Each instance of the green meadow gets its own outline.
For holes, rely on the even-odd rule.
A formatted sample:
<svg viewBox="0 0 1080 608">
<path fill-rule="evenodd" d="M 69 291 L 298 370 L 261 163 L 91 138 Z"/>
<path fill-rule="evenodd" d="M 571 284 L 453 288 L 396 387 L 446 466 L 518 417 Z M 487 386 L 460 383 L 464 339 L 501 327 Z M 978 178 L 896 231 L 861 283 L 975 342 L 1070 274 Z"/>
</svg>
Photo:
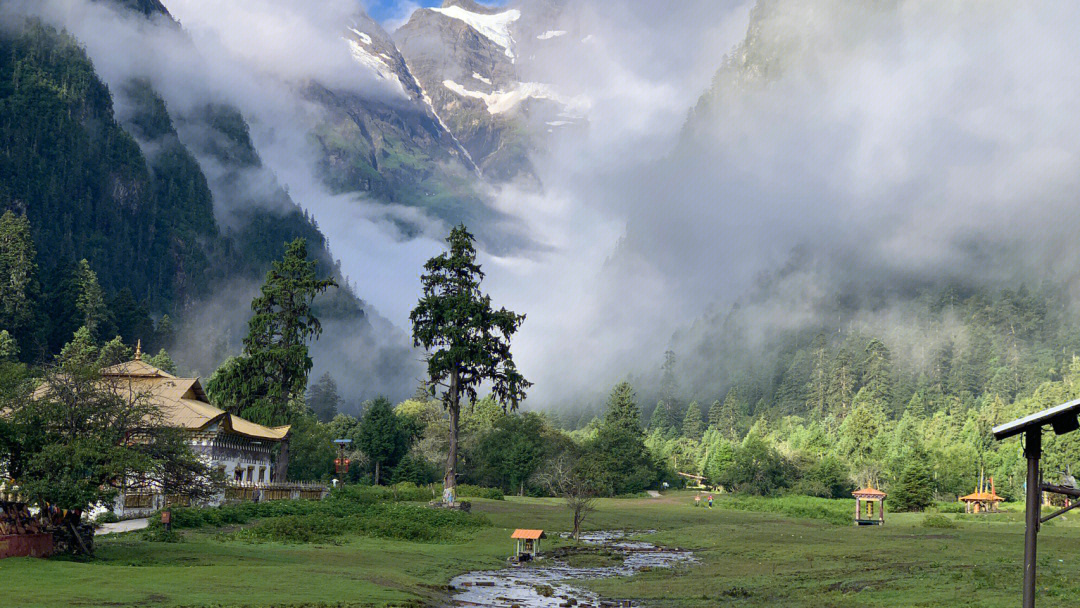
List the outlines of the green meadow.
<svg viewBox="0 0 1080 608">
<path fill-rule="evenodd" d="M 983 517 L 943 513 L 947 527 L 926 527 L 924 514 L 887 514 L 886 526 L 860 528 L 834 523 L 836 513 L 854 508 L 851 501 L 824 501 L 793 497 L 753 501 L 720 497 L 715 508 L 694 507 L 691 492 L 674 492 L 660 498 L 602 499 L 587 521 L 587 529 L 654 529 L 649 542 L 693 550 L 699 562 L 677 570 L 655 569 L 631 577 L 581 582 L 606 597 L 637 600 L 647 606 L 1014 606 L 1019 604 L 1023 531 L 1022 514 L 1013 510 Z M 544 528 L 550 534 L 568 530 L 570 517 L 558 499 L 508 497 L 502 501 L 475 499 L 472 517 L 479 521 L 448 540 L 422 542 L 348 533 L 315 543 L 251 541 L 252 536 L 238 533 L 261 522 L 182 530 L 182 543 L 149 542 L 139 532 L 98 539 L 98 556 L 90 561 L 19 559 L 0 560 L 0 605 L 24 608 L 67 606 L 306 607 L 442 605 L 449 599 L 446 584 L 455 575 L 468 570 L 504 567 L 512 546 L 509 536 L 514 527 Z M 1080 591 L 1080 517 L 1067 515 L 1045 526 L 1040 536 L 1039 606 L 1072 606 Z M 569 542 L 552 537 L 545 550 Z"/>
</svg>

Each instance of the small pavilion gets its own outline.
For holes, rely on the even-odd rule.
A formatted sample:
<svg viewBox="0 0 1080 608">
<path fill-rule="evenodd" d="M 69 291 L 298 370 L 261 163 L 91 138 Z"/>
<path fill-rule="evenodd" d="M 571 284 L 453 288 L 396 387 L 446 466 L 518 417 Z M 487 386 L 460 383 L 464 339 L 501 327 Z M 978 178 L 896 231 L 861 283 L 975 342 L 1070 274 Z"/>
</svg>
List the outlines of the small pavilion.
<svg viewBox="0 0 1080 608">
<path fill-rule="evenodd" d="M 998 512 L 998 504 L 1005 499 L 997 495 L 994 486 L 993 478 L 991 477 L 988 485 L 981 480 L 973 493 L 959 498 L 959 501 L 965 503 L 965 513 L 973 513 Z"/>
<path fill-rule="evenodd" d="M 865 488 L 857 490 L 852 493 L 856 500 L 854 524 L 857 526 L 866 525 L 884 525 L 884 501 L 887 494 L 872 487 L 868 484 Z M 876 514 L 875 513 L 875 504 L 877 505 Z"/>
<path fill-rule="evenodd" d="M 544 531 L 539 529 L 516 529 L 510 537 L 516 541 L 516 548 L 515 557 L 520 561 L 527 561 L 536 557 L 540 552 L 540 539 L 546 538 Z"/>
</svg>

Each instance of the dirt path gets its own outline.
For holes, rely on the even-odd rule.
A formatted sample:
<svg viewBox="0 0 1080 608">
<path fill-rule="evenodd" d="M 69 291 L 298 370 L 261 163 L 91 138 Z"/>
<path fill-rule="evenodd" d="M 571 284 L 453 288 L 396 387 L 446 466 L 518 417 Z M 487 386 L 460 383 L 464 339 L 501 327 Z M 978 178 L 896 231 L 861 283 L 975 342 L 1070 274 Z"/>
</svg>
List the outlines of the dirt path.
<svg viewBox="0 0 1080 608">
<path fill-rule="evenodd" d="M 650 497 L 655 499 L 656 498 L 661 498 L 661 495 L 659 491 L 652 490 L 648 490 L 647 492 Z"/>
<path fill-rule="evenodd" d="M 107 534 L 125 532 L 144 529 L 148 526 L 148 518 L 140 518 L 138 519 L 125 520 L 113 523 L 109 523 L 103 524 L 96 530 L 95 535 L 103 535 Z"/>
</svg>

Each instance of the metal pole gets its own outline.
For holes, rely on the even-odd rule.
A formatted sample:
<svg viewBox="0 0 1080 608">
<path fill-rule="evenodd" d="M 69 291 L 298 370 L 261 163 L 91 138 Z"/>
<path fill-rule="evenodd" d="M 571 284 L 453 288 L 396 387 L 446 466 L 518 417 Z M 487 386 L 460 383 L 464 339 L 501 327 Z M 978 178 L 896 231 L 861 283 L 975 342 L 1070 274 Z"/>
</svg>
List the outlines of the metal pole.
<svg viewBox="0 0 1080 608">
<path fill-rule="evenodd" d="M 1026 522 L 1025 537 L 1023 596 L 1023 608 L 1035 608 L 1036 561 L 1036 544 L 1041 512 L 1041 496 L 1042 490 L 1039 469 L 1039 463 L 1041 455 L 1041 427 L 1036 426 L 1026 431 L 1024 454 L 1027 459 L 1027 484 L 1025 518 Z"/>
</svg>

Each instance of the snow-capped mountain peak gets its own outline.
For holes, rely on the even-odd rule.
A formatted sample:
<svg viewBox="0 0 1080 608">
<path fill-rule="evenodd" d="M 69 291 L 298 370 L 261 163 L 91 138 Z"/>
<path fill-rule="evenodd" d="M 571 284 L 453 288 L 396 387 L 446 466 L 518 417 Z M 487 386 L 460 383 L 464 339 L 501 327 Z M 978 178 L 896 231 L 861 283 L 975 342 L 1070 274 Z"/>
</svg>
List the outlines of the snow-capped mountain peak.
<svg viewBox="0 0 1080 608">
<path fill-rule="evenodd" d="M 521 11 L 514 9 L 492 14 L 485 14 L 469 11 L 457 5 L 452 5 L 444 7 L 427 9 L 450 18 L 462 21 L 492 42 L 503 49 L 505 55 L 513 61 L 515 57 L 513 51 L 514 40 L 510 32 L 510 25 L 521 17 Z"/>
</svg>

